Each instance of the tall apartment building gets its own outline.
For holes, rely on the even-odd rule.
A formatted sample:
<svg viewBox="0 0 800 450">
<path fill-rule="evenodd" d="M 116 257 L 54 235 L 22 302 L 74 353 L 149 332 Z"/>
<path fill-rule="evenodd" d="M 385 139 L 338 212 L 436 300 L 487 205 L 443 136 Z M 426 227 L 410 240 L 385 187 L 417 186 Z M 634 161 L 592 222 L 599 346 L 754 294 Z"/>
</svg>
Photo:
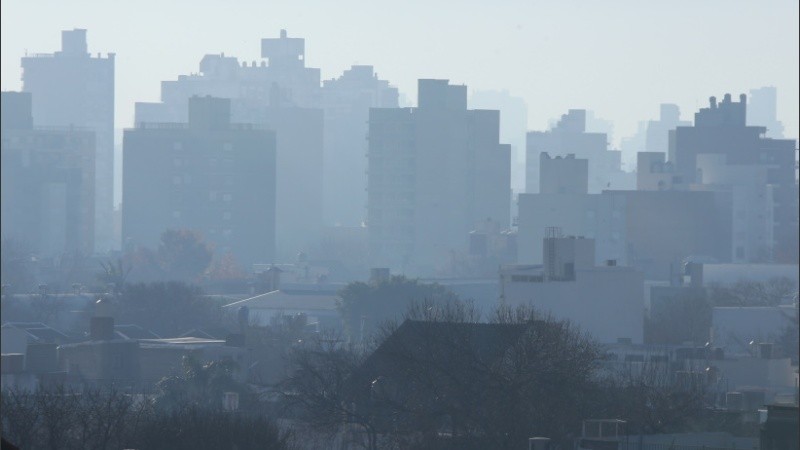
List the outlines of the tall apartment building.
<svg viewBox="0 0 800 450">
<path fill-rule="evenodd" d="M 259 124 L 275 132 L 277 144 L 276 195 L 276 208 L 277 258 L 284 260 L 293 258 L 321 238 L 323 223 L 323 112 L 321 107 L 320 69 L 305 66 L 305 40 L 300 38 L 289 38 L 285 30 L 281 30 L 280 38 L 268 38 L 261 41 L 261 61 L 249 63 L 224 54 L 204 56 L 200 62 L 199 73 L 179 76 L 177 80 L 163 81 L 161 85 L 161 103 L 136 103 L 136 124 L 147 122 L 183 122 L 187 120 L 188 103 L 193 96 L 210 96 L 230 99 L 231 122 Z"/>
<path fill-rule="evenodd" d="M 747 126 L 757 126 L 766 127 L 766 131 L 765 136 L 769 138 L 783 138 L 784 126 L 777 118 L 777 89 L 773 86 L 766 86 L 759 88 L 750 90 L 750 100 L 746 120 Z"/>
<path fill-rule="evenodd" d="M 34 124 L 31 94 L 22 92 L 3 92 L 0 97 L 2 101 L 2 142 L 0 150 L 1 214 L 3 237 L 21 241 L 41 258 L 58 257 L 75 251 L 89 256 L 94 252 L 95 196 L 95 134 L 91 131 L 65 127 L 35 128 Z"/>
<path fill-rule="evenodd" d="M 658 152 L 665 153 L 668 151 L 669 139 L 669 131 L 674 129 L 679 126 L 691 126 L 691 122 L 680 120 L 680 110 L 678 106 L 673 104 L 660 104 L 660 114 L 658 120 L 649 120 L 647 124 L 645 142 L 645 148 L 647 152 Z"/>
<path fill-rule="evenodd" d="M 560 121 L 551 129 L 545 132 L 534 131 L 527 133 L 526 151 L 526 193 L 538 193 L 540 169 L 540 154 L 546 152 L 552 157 L 574 154 L 576 158 L 588 160 L 589 168 L 589 192 L 598 193 L 604 189 L 616 189 L 625 188 L 629 182 L 627 174 L 621 170 L 621 152 L 608 150 L 608 136 L 604 133 L 594 133 L 586 131 L 586 111 L 573 109 L 562 115 Z"/>
<path fill-rule="evenodd" d="M 324 139 L 324 166 L 323 175 L 324 197 L 324 217 L 326 225 L 351 226 L 359 226 L 366 220 L 367 152 L 367 140 L 369 108 L 398 108 L 398 91 L 385 80 L 379 79 L 372 66 L 364 66 L 356 65 L 347 70 L 338 78 L 324 81 L 322 91 L 322 104 L 325 116 Z"/>
<path fill-rule="evenodd" d="M 102 252 L 118 247 L 119 243 L 113 241 L 113 231 L 114 88 L 115 54 L 111 53 L 104 57 L 99 54 L 94 58 L 87 52 L 86 29 L 62 30 L 62 49 L 52 54 L 35 54 L 22 57 L 22 71 L 23 91 L 33 94 L 33 119 L 37 126 L 81 127 L 91 130 L 95 133 L 96 152 L 95 157 L 95 200 L 94 215 L 95 251 Z"/>
<path fill-rule="evenodd" d="M 764 126 L 747 126 L 747 97 L 742 93 L 739 102 L 733 102 L 729 93 L 719 102 L 711 96 L 709 107 L 700 109 L 695 115 L 695 124 L 691 127 L 678 127 L 669 134 L 669 159 L 675 171 L 690 189 L 739 192 L 734 196 L 733 219 L 740 233 L 747 233 L 745 222 L 760 221 L 771 224 L 771 232 L 740 236 L 739 243 L 732 246 L 732 257 L 738 261 L 767 261 L 795 263 L 798 259 L 798 189 L 795 176 L 796 160 L 796 140 L 765 138 L 767 130 Z M 754 184 L 751 176 L 735 176 L 732 172 L 749 173 L 763 180 L 760 184 Z M 705 164 L 701 165 L 702 155 L 721 155 L 724 159 L 705 159 Z M 750 194 L 744 193 L 743 189 L 750 189 Z M 763 243 L 757 243 L 761 236 Z"/>
<path fill-rule="evenodd" d="M 584 159 L 576 158 L 574 154 L 569 154 L 563 157 L 559 156 L 552 158 L 546 151 L 540 154 L 540 166 L 541 172 L 539 180 L 539 192 L 545 194 L 588 194 L 588 160 Z"/>
<path fill-rule="evenodd" d="M 275 250 L 276 155 L 275 133 L 255 125 L 230 123 L 230 100 L 210 97 L 191 97 L 188 104 L 188 123 L 139 123 L 136 128 L 125 130 L 123 142 L 124 176 L 122 234 L 126 244 L 156 247 L 163 232 L 168 229 L 191 229 L 201 232 L 206 240 L 214 244 L 218 255 L 231 251 L 239 263 L 273 262 Z"/>
<path fill-rule="evenodd" d="M 420 79 L 418 83 L 418 107 L 397 109 L 371 109 L 369 121 L 368 188 L 368 220 L 370 251 L 373 264 L 428 274 L 459 252 L 467 253 L 469 233 L 476 225 L 489 219 L 506 228 L 510 220 L 510 146 L 499 143 L 499 111 L 467 109 L 466 86 L 450 85 L 447 80 Z"/>
</svg>

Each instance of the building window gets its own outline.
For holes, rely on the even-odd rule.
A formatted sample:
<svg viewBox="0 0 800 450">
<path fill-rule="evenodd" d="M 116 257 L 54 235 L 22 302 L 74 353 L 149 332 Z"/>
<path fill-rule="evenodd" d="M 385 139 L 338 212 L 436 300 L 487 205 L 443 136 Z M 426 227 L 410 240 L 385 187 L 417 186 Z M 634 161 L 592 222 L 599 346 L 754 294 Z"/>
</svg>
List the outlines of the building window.
<svg viewBox="0 0 800 450">
<path fill-rule="evenodd" d="M 232 194 L 228 193 L 224 194 L 223 194 L 222 198 L 224 202 L 228 202 L 232 201 Z"/>
<path fill-rule="evenodd" d="M 181 177 L 176 175 L 176 176 L 173 177 L 173 184 L 176 185 L 180 185 L 182 181 L 182 179 Z"/>
<path fill-rule="evenodd" d="M 231 218 L 231 213 L 226 211 L 226 212 L 223 213 L 223 220 L 230 220 Z"/>
<path fill-rule="evenodd" d="M 212 202 L 213 202 L 217 200 L 217 192 L 215 191 L 210 191 L 209 194 L 209 201 Z"/>
<path fill-rule="evenodd" d="M 223 146 L 223 151 L 227 151 L 226 152 L 234 150 L 231 143 L 224 143 Z"/>
<path fill-rule="evenodd" d="M 173 150 L 175 150 L 179 151 L 183 149 L 183 147 L 182 142 L 174 142 L 173 145 Z"/>
<path fill-rule="evenodd" d="M 176 219 L 180 219 L 181 217 L 181 212 L 176 210 L 177 211 L 173 211 L 172 216 Z"/>
</svg>

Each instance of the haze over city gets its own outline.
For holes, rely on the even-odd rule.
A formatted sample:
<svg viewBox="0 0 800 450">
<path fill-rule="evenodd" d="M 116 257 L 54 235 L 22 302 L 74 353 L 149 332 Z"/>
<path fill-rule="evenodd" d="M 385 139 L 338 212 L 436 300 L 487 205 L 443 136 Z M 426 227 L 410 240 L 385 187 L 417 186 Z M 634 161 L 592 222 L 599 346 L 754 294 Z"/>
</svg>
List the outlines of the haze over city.
<svg viewBox="0 0 800 450">
<path fill-rule="evenodd" d="M 0 322 L 0 419 L 3 449 L 288 449 L 800 450 L 800 204 L 798 152 L 798 3 L 790 1 L 602 1 L 421 2 L 311 1 L 81 2 L 3 2 L 0 82 Z"/>
</svg>

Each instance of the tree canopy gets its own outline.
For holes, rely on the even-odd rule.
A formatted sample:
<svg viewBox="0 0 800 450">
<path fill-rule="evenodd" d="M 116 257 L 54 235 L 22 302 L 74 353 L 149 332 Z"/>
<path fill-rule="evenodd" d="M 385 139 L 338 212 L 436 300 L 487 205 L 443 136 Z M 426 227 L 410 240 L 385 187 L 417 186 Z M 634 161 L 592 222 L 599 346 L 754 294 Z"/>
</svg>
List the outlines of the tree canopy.
<svg viewBox="0 0 800 450">
<path fill-rule="evenodd" d="M 358 282 L 349 284 L 339 292 L 340 302 L 339 307 L 347 331 L 352 339 L 357 340 L 370 335 L 383 321 L 400 318 L 412 303 L 426 301 L 436 304 L 451 302 L 457 299 L 456 295 L 439 284 L 428 284 L 401 276 L 393 276 L 388 280 L 377 283 L 368 283 Z"/>
</svg>

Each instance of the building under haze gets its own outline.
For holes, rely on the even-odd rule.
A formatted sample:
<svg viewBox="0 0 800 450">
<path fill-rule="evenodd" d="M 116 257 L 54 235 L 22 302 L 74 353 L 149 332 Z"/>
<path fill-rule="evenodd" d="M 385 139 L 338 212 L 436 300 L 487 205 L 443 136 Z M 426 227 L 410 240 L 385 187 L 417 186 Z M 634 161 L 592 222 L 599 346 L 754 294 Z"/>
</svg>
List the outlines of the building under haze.
<svg viewBox="0 0 800 450">
<path fill-rule="evenodd" d="M 500 141 L 511 145 L 511 186 L 514 193 L 525 192 L 525 169 L 526 135 L 528 127 L 528 113 L 526 101 L 521 97 L 514 96 L 507 90 L 475 90 L 470 93 L 469 100 L 471 107 L 478 109 L 499 110 L 501 114 L 500 125 Z"/>
<path fill-rule="evenodd" d="M 499 143 L 499 111 L 467 109 L 466 86 L 450 85 L 447 80 L 421 79 L 418 84 L 418 107 L 397 109 L 371 109 L 369 120 L 368 191 L 368 221 L 370 250 L 373 266 L 395 267 L 415 272 L 429 273 L 459 254 L 466 254 L 470 233 L 476 225 L 489 219 L 506 228 L 510 220 L 510 146 Z"/>
<path fill-rule="evenodd" d="M 160 103 L 136 103 L 136 125 L 145 122 L 183 122 L 187 120 L 188 103 L 191 97 L 208 95 L 230 99 L 231 122 L 259 124 L 275 132 L 277 144 L 276 218 L 277 258 L 286 260 L 293 257 L 321 238 L 323 226 L 323 111 L 318 107 L 321 103 L 320 69 L 305 67 L 305 39 L 287 37 L 286 31 L 282 30 L 279 38 L 261 39 L 261 61 L 248 63 L 223 54 L 204 56 L 200 63 L 199 73 L 179 76 L 177 80 L 162 81 Z"/>
<path fill-rule="evenodd" d="M 539 192 L 543 194 L 588 194 L 588 161 L 585 159 L 576 158 L 574 154 L 569 154 L 563 157 L 559 156 L 552 158 L 546 151 L 540 154 L 540 167 L 541 173 L 539 179 Z"/>
<path fill-rule="evenodd" d="M 113 238 L 113 201 L 114 118 L 115 54 L 110 52 L 105 58 L 99 54 L 93 58 L 87 50 L 86 29 L 62 30 L 62 49 L 52 54 L 32 54 L 21 58 L 23 91 L 33 94 L 33 119 L 37 126 L 69 126 L 82 127 L 92 130 L 95 134 L 96 153 L 95 158 L 95 205 L 93 209 L 95 216 L 94 230 L 96 251 L 103 252 L 119 247 Z"/>
<path fill-rule="evenodd" d="M 796 160 L 796 141 L 764 137 L 767 130 L 764 126 L 750 126 L 746 124 L 747 109 L 746 96 L 742 94 L 739 102 L 733 102 L 729 93 L 719 102 L 711 96 L 709 107 L 700 109 L 695 115 L 695 124 L 691 127 L 678 126 L 669 136 L 669 160 L 674 169 L 675 175 L 681 177 L 685 188 L 730 193 L 733 197 L 734 241 L 730 250 L 733 259 L 740 262 L 772 261 L 777 262 L 796 262 L 798 258 L 798 188 L 795 176 Z"/>
<path fill-rule="evenodd" d="M 682 191 L 605 191 L 600 194 L 574 194 L 566 193 L 520 194 L 519 199 L 518 244 L 519 262 L 525 264 L 542 264 L 542 241 L 547 227 L 560 227 L 565 234 L 595 239 L 596 264 L 615 259 L 619 264 L 632 267 L 644 273 L 648 280 L 669 280 L 671 264 L 689 257 L 699 257 L 719 261 L 730 261 L 731 224 L 730 195 L 726 193 Z"/>
<path fill-rule="evenodd" d="M 232 253 L 239 263 L 273 262 L 275 249 L 276 154 L 275 133 L 255 125 L 230 123 L 230 100 L 210 97 L 194 97 L 189 100 L 188 123 L 139 123 L 136 128 L 125 130 L 123 142 L 123 213 L 122 232 L 126 245 L 156 247 L 162 233 L 168 229 L 191 229 L 201 232 L 205 239 L 214 244 L 217 254 Z"/>
<path fill-rule="evenodd" d="M 773 85 L 750 90 L 750 100 L 747 109 L 747 113 L 746 122 L 748 126 L 766 127 L 766 131 L 765 136 L 769 138 L 783 138 L 784 127 L 777 117 L 777 89 Z"/>
<path fill-rule="evenodd" d="M 367 152 L 367 135 L 370 108 L 398 108 L 398 91 L 385 80 L 379 79 L 372 66 L 354 65 L 338 78 L 323 81 L 322 104 L 325 113 L 323 186 L 324 186 L 324 217 L 326 225 L 350 226 L 359 226 L 366 220 Z"/>
<path fill-rule="evenodd" d="M 59 257 L 67 253 L 79 252 L 85 256 L 91 255 L 94 249 L 95 163 L 95 132 L 67 127 L 61 128 L 50 127 L 42 129 L 34 127 L 31 93 L 3 91 L 2 96 L 2 141 L 0 166 L 2 186 L 1 213 L 3 238 L 16 240 L 42 258 Z"/>
<path fill-rule="evenodd" d="M 604 261 L 601 265 L 596 264 L 594 239 L 562 235 L 558 228 L 549 228 L 540 245 L 542 265 L 513 265 L 503 266 L 500 271 L 500 302 L 512 308 L 529 304 L 545 314 L 551 314 L 557 320 L 569 320 L 602 343 L 612 343 L 621 338 L 642 344 L 644 320 L 644 281 L 642 273 L 629 267 L 623 267 L 615 260 Z"/>
<path fill-rule="evenodd" d="M 667 153 L 669 144 L 669 132 L 679 126 L 691 126 L 691 121 L 680 121 L 680 110 L 678 106 L 673 104 L 660 104 L 660 115 L 658 120 L 649 120 L 647 123 L 645 143 L 645 148 L 647 152 L 658 152 Z"/>
<path fill-rule="evenodd" d="M 571 110 L 560 119 L 550 130 L 544 132 L 534 131 L 527 133 L 526 182 L 526 193 L 538 193 L 540 171 L 540 153 L 545 152 L 554 157 L 574 154 L 576 158 L 588 160 L 589 179 L 588 184 L 590 193 L 598 193 L 604 189 L 617 189 L 626 188 L 630 177 L 621 170 L 621 152 L 608 150 L 608 136 L 604 133 L 594 133 L 586 131 L 586 110 Z"/>
</svg>

